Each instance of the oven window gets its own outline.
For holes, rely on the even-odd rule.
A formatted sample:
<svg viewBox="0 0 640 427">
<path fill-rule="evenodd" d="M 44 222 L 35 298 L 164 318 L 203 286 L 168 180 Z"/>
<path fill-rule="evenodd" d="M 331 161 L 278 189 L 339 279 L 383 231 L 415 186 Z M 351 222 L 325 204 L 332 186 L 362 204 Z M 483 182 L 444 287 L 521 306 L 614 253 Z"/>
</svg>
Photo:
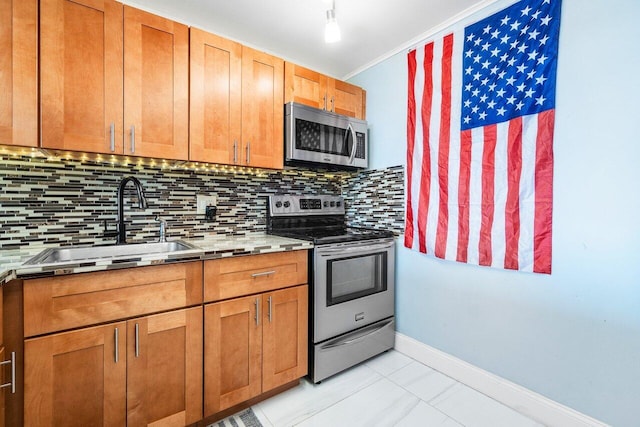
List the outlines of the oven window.
<svg viewBox="0 0 640 427">
<path fill-rule="evenodd" d="M 355 257 L 341 258 L 327 261 L 327 306 L 333 305 L 387 290 L 387 273 L 386 269 L 387 261 L 387 252 L 379 252 L 381 253 L 369 254 Z"/>
</svg>

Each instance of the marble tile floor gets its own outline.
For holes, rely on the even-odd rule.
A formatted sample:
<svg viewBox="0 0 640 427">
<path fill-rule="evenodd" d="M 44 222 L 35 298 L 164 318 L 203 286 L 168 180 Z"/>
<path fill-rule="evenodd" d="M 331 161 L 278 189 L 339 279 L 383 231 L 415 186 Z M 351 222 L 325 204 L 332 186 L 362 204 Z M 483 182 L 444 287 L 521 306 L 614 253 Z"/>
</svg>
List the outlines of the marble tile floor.
<svg viewBox="0 0 640 427">
<path fill-rule="evenodd" d="M 542 426 L 537 422 L 478 392 L 396 351 L 392 350 L 315 385 L 305 379 L 296 387 L 253 406 L 253 411 L 265 427 L 313 426 L 324 427 L 386 427 L 391 426 L 414 427 L 461 427 L 519 427 Z"/>
</svg>

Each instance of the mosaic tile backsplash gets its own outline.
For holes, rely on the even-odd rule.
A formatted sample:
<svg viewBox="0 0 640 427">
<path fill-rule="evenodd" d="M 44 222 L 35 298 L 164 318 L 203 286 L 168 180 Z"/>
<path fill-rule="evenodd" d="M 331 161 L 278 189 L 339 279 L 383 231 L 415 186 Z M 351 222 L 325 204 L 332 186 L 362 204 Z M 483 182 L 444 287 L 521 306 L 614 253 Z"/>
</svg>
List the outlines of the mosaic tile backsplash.
<svg viewBox="0 0 640 427">
<path fill-rule="evenodd" d="M 115 239 L 103 237 L 105 222 L 110 231 L 114 231 L 117 212 L 117 188 L 123 178 L 132 175 L 139 179 L 144 189 L 148 204 L 147 209 L 138 209 L 133 185 L 126 186 L 124 207 L 128 241 L 152 241 L 158 238 L 159 226 L 155 219 L 157 215 L 168 222 L 167 238 L 195 238 L 216 234 L 240 234 L 265 230 L 266 196 L 277 193 L 343 194 L 348 202 L 348 218 L 355 225 L 392 228 L 398 232 L 402 230 L 403 176 L 401 167 L 376 171 L 331 173 L 304 169 L 290 169 L 282 171 L 205 171 L 176 168 L 166 168 L 137 164 L 122 166 L 90 161 L 33 158 L 28 156 L 0 155 L 0 249 L 6 249 L 45 244 L 59 245 L 112 243 Z M 206 222 L 203 215 L 196 215 L 196 194 L 217 196 L 217 214 L 214 221 Z M 373 215 L 380 218 L 379 222 L 364 218 Z"/>
</svg>

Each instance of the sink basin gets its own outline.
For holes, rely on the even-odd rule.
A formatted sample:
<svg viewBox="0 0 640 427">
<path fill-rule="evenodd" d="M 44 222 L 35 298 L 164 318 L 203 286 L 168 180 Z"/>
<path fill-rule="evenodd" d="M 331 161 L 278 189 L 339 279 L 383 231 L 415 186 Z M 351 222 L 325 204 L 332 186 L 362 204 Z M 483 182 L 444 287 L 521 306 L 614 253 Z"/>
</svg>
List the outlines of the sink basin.
<svg viewBox="0 0 640 427">
<path fill-rule="evenodd" d="M 65 247 L 46 249 L 23 264 L 27 265 L 72 262 L 93 259 L 116 258 L 147 255 L 151 254 L 200 252 L 199 248 L 186 242 L 178 240 L 178 241 L 147 243 L 103 246 Z"/>
</svg>

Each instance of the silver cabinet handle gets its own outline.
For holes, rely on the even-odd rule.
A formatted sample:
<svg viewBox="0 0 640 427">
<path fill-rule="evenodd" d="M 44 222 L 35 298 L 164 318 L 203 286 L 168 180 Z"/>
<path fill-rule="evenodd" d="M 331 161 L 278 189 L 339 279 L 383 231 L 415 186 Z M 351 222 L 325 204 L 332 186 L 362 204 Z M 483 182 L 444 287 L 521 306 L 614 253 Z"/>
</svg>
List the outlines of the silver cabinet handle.
<svg viewBox="0 0 640 427">
<path fill-rule="evenodd" d="M 16 360 L 15 352 L 11 352 L 11 359 L 0 362 L 0 366 L 3 366 L 7 364 L 11 364 L 11 378 L 10 382 L 0 385 L 0 389 L 11 387 L 11 393 L 14 394 L 16 393 Z"/>
<path fill-rule="evenodd" d="M 111 152 L 114 152 L 115 150 L 115 125 L 113 121 L 110 126 L 110 148 Z"/>
<path fill-rule="evenodd" d="M 246 164 L 249 164 L 250 162 L 250 141 L 247 142 L 246 155 Z"/>
<path fill-rule="evenodd" d="M 268 299 L 268 318 L 270 324 L 272 321 L 272 296 L 269 296 Z"/>
<path fill-rule="evenodd" d="M 260 323 L 259 322 L 259 314 L 260 310 L 259 303 L 259 298 L 256 298 L 254 303 L 255 307 L 255 319 L 256 325 L 257 327 Z"/>
<path fill-rule="evenodd" d="M 238 160 L 238 144 L 237 140 L 234 140 L 233 150 L 233 163 L 236 164 L 237 164 Z"/>
<path fill-rule="evenodd" d="M 131 153 L 135 153 L 135 125 L 132 125 L 131 128 Z"/>
<path fill-rule="evenodd" d="M 119 333 L 118 328 L 115 328 L 114 332 L 115 348 L 115 363 L 118 363 L 119 361 Z"/>
<path fill-rule="evenodd" d="M 254 278 L 262 276 L 266 276 L 271 275 L 276 273 L 276 271 L 274 270 L 270 271 L 268 271 L 257 273 L 252 274 L 251 276 Z"/>
<path fill-rule="evenodd" d="M 135 356 L 136 358 L 139 357 L 139 325 L 137 322 L 135 325 Z"/>
<path fill-rule="evenodd" d="M 326 93 L 323 97 L 323 110 L 327 111 L 327 96 Z"/>
<path fill-rule="evenodd" d="M 334 110 L 335 106 L 334 97 L 333 95 L 331 98 L 331 112 L 335 112 Z"/>
</svg>

